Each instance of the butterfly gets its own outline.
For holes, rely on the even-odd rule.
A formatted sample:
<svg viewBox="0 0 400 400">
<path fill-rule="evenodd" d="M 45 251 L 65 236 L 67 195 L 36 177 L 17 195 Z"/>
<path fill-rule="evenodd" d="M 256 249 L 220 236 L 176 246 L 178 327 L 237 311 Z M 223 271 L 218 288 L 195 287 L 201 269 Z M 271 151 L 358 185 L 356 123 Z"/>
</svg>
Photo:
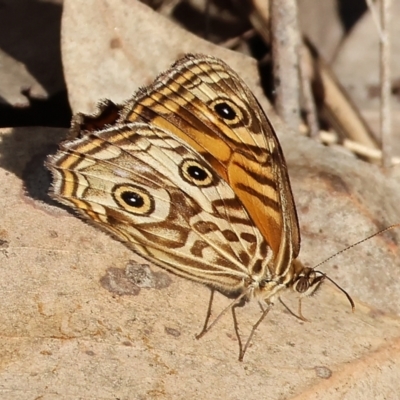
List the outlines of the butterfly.
<svg viewBox="0 0 400 400">
<path fill-rule="evenodd" d="M 49 157 L 46 165 L 53 174 L 52 196 L 58 201 L 69 206 L 84 218 L 120 240 L 145 259 L 182 277 L 202 283 L 235 299 L 231 311 L 239 302 L 256 298 L 266 307 L 243 348 L 237 329 L 240 350 L 239 359 L 242 360 L 255 329 L 284 290 L 292 289 L 303 297 L 312 295 L 326 278 L 325 274 L 304 266 L 297 258 L 300 250 L 299 224 L 285 160 L 274 129 L 258 102 L 241 78 L 225 62 L 210 56 L 188 54 L 163 73 L 149 86 L 141 89 L 123 105 L 116 105 L 110 101 L 104 102 L 98 115 L 90 117 L 79 114 L 74 118 L 71 138 L 61 144 L 57 154 Z M 207 331 L 208 314 L 206 323 L 200 336 Z"/>
</svg>

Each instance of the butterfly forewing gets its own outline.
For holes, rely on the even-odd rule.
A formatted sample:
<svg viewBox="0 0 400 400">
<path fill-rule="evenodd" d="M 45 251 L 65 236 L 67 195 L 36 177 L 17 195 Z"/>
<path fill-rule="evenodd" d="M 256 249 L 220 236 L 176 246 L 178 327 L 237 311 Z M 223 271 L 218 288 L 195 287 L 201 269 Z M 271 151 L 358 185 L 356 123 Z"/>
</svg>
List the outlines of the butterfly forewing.
<svg viewBox="0 0 400 400">
<path fill-rule="evenodd" d="M 300 240 L 297 216 L 289 181 L 285 160 L 272 126 L 249 89 L 236 73 L 222 61 L 209 56 L 189 55 L 176 63 L 169 71 L 160 75 L 150 87 L 142 89 L 126 104 L 119 121 L 145 121 L 168 130 L 182 139 L 205 157 L 222 178 L 226 180 L 245 207 L 255 224 L 262 233 L 274 253 L 274 272 L 278 275 L 285 275 L 291 267 L 291 261 L 299 254 Z"/>
</svg>

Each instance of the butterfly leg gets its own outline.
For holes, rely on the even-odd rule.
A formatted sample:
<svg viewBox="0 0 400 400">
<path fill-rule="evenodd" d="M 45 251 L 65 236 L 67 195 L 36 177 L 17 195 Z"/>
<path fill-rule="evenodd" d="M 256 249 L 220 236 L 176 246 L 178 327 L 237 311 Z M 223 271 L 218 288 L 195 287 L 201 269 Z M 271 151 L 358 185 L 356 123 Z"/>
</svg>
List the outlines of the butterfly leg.
<svg viewBox="0 0 400 400">
<path fill-rule="evenodd" d="M 238 340 L 239 348 L 239 361 L 242 361 L 244 356 L 245 351 L 243 351 L 243 347 L 238 324 L 237 320 L 236 311 L 235 310 L 238 305 L 236 305 L 236 304 L 232 306 L 232 315 L 234 326 L 235 333 Z"/>
<path fill-rule="evenodd" d="M 305 322 L 310 322 L 308 319 L 303 316 L 302 311 L 302 304 L 301 302 L 302 298 L 299 298 L 298 313 L 297 315 L 281 298 L 280 296 L 279 299 L 279 300 L 281 303 L 290 314 L 295 317 Z"/>
<path fill-rule="evenodd" d="M 215 291 L 214 289 L 210 289 L 211 291 L 209 303 L 205 321 L 202 329 L 200 333 L 196 335 L 196 339 L 199 339 L 209 330 L 208 325 L 211 315 L 212 309 L 212 305 L 214 297 L 214 293 Z"/>
<path fill-rule="evenodd" d="M 201 332 L 197 335 L 196 334 L 196 339 L 199 339 L 205 335 L 220 319 L 228 310 L 232 308 L 235 304 L 240 303 L 241 300 L 248 295 L 248 292 L 246 291 L 239 296 L 230 303 L 216 318 L 211 324 L 207 327 L 211 313 L 211 310 L 214 293 L 214 290 L 212 290 L 209 306 L 204 326 Z"/>
<path fill-rule="evenodd" d="M 302 299 L 300 296 L 298 306 L 298 316 L 301 320 L 305 322 L 309 322 L 309 320 L 303 316 L 302 311 Z"/>
<path fill-rule="evenodd" d="M 243 361 L 244 356 L 249 346 L 251 341 L 254 334 L 261 322 L 262 322 L 269 312 L 273 305 L 273 303 L 269 303 L 266 308 L 261 307 L 263 311 L 262 314 L 255 324 L 254 324 L 247 340 L 244 347 L 242 345 L 241 338 L 239 332 L 235 309 L 237 305 L 233 305 L 232 310 L 233 319 L 234 321 L 235 333 L 238 339 L 239 347 L 239 361 Z"/>
</svg>

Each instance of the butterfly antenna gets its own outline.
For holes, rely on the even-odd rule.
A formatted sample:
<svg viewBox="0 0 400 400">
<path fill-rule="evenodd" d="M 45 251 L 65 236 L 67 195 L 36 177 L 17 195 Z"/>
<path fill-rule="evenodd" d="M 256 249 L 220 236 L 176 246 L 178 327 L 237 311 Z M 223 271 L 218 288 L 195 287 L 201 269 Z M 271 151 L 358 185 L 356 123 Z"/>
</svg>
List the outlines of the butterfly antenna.
<svg viewBox="0 0 400 400">
<path fill-rule="evenodd" d="M 387 227 L 357 242 L 352 244 L 345 248 L 332 255 L 323 261 L 319 263 L 315 266 L 313 268 L 314 270 L 327 262 L 341 254 L 350 249 L 361 244 L 362 243 L 369 240 L 374 237 L 392 229 L 400 227 L 400 223 L 398 223 Z M 328 277 L 327 278 L 330 280 Z"/>
<path fill-rule="evenodd" d="M 357 242 L 339 251 L 318 264 L 312 269 L 317 273 L 321 274 L 324 278 L 328 280 L 333 284 L 343 293 L 344 293 L 352 307 L 352 311 L 354 312 L 355 306 L 354 302 L 350 295 L 341 287 L 337 283 L 324 273 L 320 271 L 316 271 L 316 268 L 327 262 L 342 253 L 368 240 L 374 237 L 387 231 L 395 228 L 400 227 L 400 223 L 397 223 L 383 229 Z"/>
</svg>

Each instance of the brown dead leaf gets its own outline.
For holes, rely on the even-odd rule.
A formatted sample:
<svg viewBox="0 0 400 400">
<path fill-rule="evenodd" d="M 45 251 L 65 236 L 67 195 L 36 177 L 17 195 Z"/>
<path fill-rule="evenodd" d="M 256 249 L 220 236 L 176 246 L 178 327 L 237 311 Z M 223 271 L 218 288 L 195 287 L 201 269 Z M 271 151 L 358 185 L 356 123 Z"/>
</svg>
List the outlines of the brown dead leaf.
<svg viewBox="0 0 400 400">
<path fill-rule="evenodd" d="M 99 99 L 107 98 L 117 102 L 122 102 L 131 97 L 138 87 L 150 84 L 159 73 L 167 69 L 177 59 L 189 52 L 209 54 L 221 58 L 237 71 L 259 98 L 263 99 L 256 63 L 253 59 L 220 47 L 204 40 L 184 30 L 172 22 L 159 15 L 143 4 L 137 1 L 112 0 L 67 0 L 64 4 L 62 44 L 64 71 L 71 105 L 74 112 L 94 112 Z M 275 114 L 267 100 L 262 100 L 265 108 Z"/>
</svg>

